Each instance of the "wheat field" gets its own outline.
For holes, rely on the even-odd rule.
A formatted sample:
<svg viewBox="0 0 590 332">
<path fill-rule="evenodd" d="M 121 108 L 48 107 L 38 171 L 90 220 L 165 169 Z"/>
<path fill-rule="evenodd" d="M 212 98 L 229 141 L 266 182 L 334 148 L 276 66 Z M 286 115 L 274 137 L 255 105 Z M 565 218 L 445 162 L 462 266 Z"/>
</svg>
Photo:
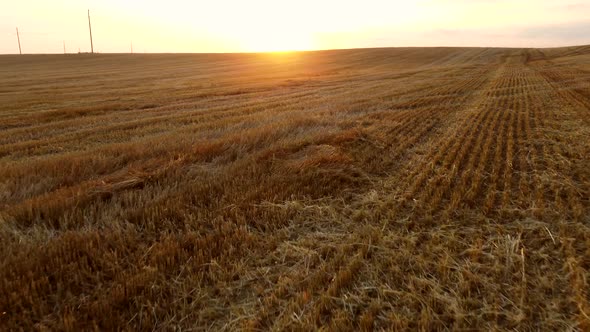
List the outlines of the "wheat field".
<svg viewBox="0 0 590 332">
<path fill-rule="evenodd" d="M 549 49 L 425 48 L 364 49 L 273 54 L 106 54 L 0 56 L 0 330 L 316 330 L 590 330 L 590 46 Z"/>
</svg>

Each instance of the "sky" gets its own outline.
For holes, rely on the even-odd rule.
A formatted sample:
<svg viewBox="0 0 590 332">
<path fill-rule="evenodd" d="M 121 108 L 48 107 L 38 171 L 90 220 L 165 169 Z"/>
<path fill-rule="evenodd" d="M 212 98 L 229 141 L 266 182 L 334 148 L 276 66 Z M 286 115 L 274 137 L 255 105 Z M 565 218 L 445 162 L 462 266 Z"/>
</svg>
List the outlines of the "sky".
<svg viewBox="0 0 590 332">
<path fill-rule="evenodd" d="M 67 52 L 90 51 L 87 16 L 87 9 L 91 11 L 94 51 L 106 53 L 130 52 L 132 46 L 135 53 L 218 52 L 252 52 L 375 47 L 431 46 L 540 47 L 551 47 L 590 44 L 590 0 L 418 0 L 412 1 L 390 0 L 367 0 L 357 1 L 335 0 L 121 0 L 3 0 L 0 4 L 0 54 L 19 53 L 15 27 L 19 27 L 22 53 L 63 53 L 64 43 Z"/>
</svg>

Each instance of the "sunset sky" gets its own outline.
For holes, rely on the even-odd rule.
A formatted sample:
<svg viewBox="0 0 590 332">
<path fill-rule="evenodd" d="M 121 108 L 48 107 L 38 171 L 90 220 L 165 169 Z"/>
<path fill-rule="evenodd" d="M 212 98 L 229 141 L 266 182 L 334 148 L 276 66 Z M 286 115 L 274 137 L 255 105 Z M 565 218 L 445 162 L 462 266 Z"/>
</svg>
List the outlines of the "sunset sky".
<svg viewBox="0 0 590 332">
<path fill-rule="evenodd" d="M 247 52 L 372 47 L 420 46 L 478 46 L 545 47 L 590 44 L 590 1 L 512 0 L 420 0 L 416 1 L 376 0 L 351 1 L 335 0 L 299 0 L 295 1 L 267 0 L 203 0 L 199 1 L 177 0 L 158 1 L 150 0 L 56 0 L 52 1 L 21 0 L 17 1 L 3 1 L 0 5 L 0 53 L 18 53 L 15 27 L 19 27 L 23 53 L 62 53 L 64 40 L 68 52 L 90 51 L 86 10 L 91 9 L 95 52 L 129 52 L 131 41 L 135 52 Z"/>
</svg>

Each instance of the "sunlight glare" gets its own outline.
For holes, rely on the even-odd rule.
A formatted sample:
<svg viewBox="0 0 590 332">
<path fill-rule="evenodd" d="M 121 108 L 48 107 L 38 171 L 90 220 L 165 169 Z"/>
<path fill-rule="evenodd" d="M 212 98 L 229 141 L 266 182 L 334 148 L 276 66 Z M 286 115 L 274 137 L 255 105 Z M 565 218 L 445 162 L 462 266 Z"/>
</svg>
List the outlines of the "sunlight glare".
<svg viewBox="0 0 590 332">
<path fill-rule="evenodd" d="M 298 31 L 297 28 L 292 29 L 282 28 L 273 29 L 272 27 L 268 29 L 252 29 L 251 31 L 247 31 L 239 37 L 243 50 L 247 52 L 278 52 L 301 51 L 310 50 L 314 48 L 314 45 L 312 35 L 303 31 Z"/>
</svg>

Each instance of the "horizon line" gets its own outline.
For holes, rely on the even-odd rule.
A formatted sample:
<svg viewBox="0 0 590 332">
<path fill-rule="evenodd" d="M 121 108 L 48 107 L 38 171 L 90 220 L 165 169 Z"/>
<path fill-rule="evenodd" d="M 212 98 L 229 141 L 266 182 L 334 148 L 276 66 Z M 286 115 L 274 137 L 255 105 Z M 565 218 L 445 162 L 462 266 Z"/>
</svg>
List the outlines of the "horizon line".
<svg viewBox="0 0 590 332">
<path fill-rule="evenodd" d="M 354 50 L 387 49 L 420 48 L 428 49 L 439 48 L 455 48 L 459 49 L 472 48 L 503 49 L 552 49 L 578 47 L 590 46 L 590 43 L 586 44 L 578 44 L 562 46 L 532 47 L 497 46 L 449 46 L 445 45 L 433 46 L 389 46 L 338 48 L 330 49 L 297 50 L 275 51 L 249 51 L 227 52 L 132 52 L 103 52 L 95 51 L 94 53 L 90 52 L 78 52 L 64 53 L 60 52 L 46 53 L 25 53 L 21 54 L 17 53 L 0 53 L 0 56 L 13 55 L 82 55 L 86 54 L 91 55 L 97 54 L 110 55 L 134 54 L 138 55 L 145 54 L 163 55 L 168 54 L 222 54 L 266 54 L 289 53 L 305 53 L 318 52 L 335 51 Z"/>
</svg>

